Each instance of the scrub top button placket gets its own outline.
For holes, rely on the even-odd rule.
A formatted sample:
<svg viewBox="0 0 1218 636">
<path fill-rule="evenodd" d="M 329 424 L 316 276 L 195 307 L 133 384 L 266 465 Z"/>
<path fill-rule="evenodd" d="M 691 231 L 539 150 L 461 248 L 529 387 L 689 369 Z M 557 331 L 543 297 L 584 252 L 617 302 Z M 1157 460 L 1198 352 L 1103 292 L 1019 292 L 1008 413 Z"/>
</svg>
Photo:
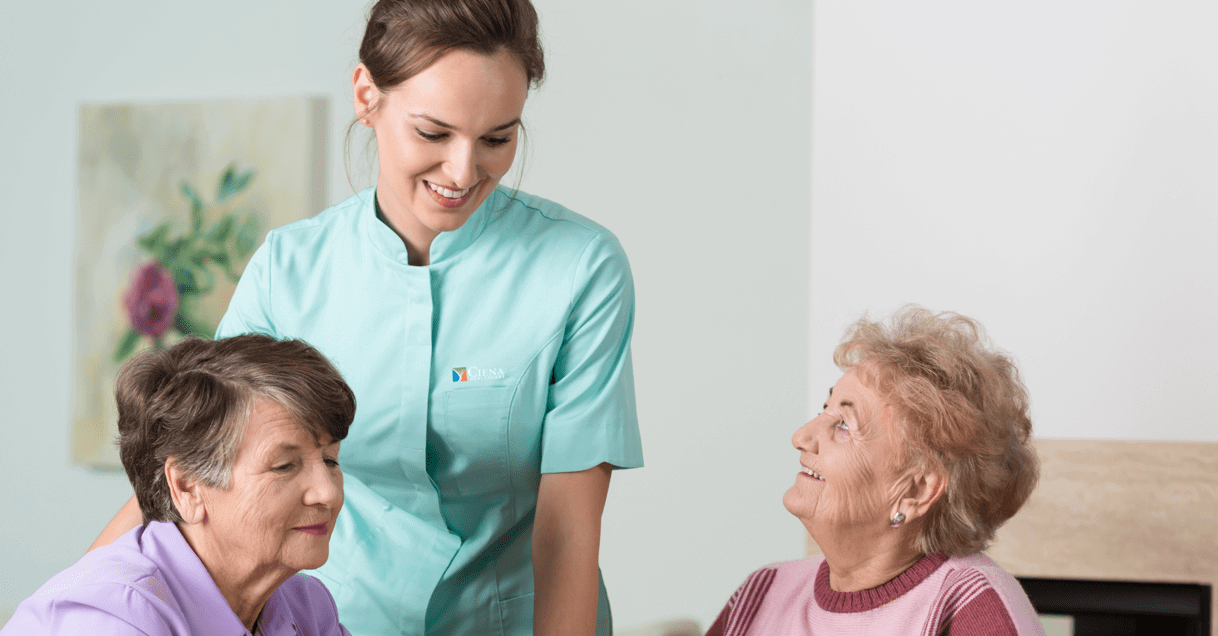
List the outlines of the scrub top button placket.
<svg viewBox="0 0 1218 636">
<path fill-rule="evenodd" d="M 403 344 L 401 367 L 405 375 L 403 379 L 404 393 L 401 405 L 401 420 L 408 430 L 410 452 L 402 458 L 404 470 L 419 490 L 415 514 L 441 529 L 447 528 L 440 509 L 439 495 L 426 470 L 426 445 L 429 410 L 428 403 L 433 352 L 432 331 L 434 307 L 431 291 L 432 268 L 425 266 L 415 266 L 405 269 L 408 310 L 403 318 L 401 336 Z"/>
</svg>

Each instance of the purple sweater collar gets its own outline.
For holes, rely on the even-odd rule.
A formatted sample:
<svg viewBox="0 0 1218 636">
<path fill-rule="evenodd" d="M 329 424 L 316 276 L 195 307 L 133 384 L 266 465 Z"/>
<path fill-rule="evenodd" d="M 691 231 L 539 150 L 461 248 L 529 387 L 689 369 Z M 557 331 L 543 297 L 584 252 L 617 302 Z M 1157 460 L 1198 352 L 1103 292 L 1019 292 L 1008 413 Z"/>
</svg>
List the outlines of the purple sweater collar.
<svg viewBox="0 0 1218 636">
<path fill-rule="evenodd" d="M 925 556 L 908 569 L 887 583 L 874 588 L 853 592 L 838 592 L 831 589 L 830 582 L 830 571 L 827 561 L 822 561 L 817 572 L 814 588 L 815 598 L 818 606 L 825 611 L 837 613 L 855 613 L 875 609 L 905 594 L 927 578 L 946 562 L 947 558 L 943 553 L 932 553 Z"/>
</svg>

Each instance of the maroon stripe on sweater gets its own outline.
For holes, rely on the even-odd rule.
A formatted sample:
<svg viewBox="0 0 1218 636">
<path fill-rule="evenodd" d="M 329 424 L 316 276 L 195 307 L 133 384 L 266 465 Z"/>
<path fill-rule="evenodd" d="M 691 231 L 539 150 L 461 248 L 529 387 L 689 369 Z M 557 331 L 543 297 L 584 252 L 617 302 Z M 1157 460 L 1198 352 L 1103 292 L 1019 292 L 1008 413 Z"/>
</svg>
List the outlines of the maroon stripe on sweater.
<svg viewBox="0 0 1218 636">
<path fill-rule="evenodd" d="M 948 578 L 944 598 L 950 605 L 947 612 L 948 616 L 952 615 L 958 608 L 963 606 L 983 591 L 990 588 L 989 581 L 978 571 L 971 568 L 954 572 L 952 576 Z"/>
<path fill-rule="evenodd" d="M 764 598 L 776 576 L 777 568 L 764 568 L 751 574 L 741 586 L 735 591 L 706 634 L 706 636 L 743 636 L 748 630 Z"/>
<path fill-rule="evenodd" d="M 987 588 L 961 608 L 951 617 L 946 634 L 950 636 L 1018 636 L 1018 632 L 1010 615 L 997 592 L 991 588 Z"/>
<path fill-rule="evenodd" d="M 1000 596 L 982 572 L 970 568 L 953 572 L 947 577 L 928 626 L 940 634 L 955 635 L 988 635 L 1003 636 L 1017 633 L 1014 622 Z"/>
<path fill-rule="evenodd" d="M 724 629 L 730 613 L 730 604 L 723 608 L 706 633 L 706 636 L 724 636 Z"/>
<path fill-rule="evenodd" d="M 742 636 L 746 634 L 764 598 L 775 578 L 777 572 L 776 568 L 764 568 L 752 574 L 738 592 L 738 597 L 724 632 L 724 636 Z"/>
<path fill-rule="evenodd" d="M 928 635 L 942 632 L 941 627 L 947 625 L 958 610 L 984 589 L 989 589 L 988 580 L 979 572 L 973 569 L 964 569 L 951 571 L 945 578 L 926 626 Z"/>
</svg>

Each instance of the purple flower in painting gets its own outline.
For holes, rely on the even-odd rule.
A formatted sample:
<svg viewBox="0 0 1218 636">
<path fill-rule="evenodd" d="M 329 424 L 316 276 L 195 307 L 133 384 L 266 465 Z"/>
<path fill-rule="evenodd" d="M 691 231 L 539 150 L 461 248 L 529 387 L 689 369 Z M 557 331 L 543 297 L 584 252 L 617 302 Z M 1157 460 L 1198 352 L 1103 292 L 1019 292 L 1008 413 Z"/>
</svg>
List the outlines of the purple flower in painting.
<svg viewBox="0 0 1218 636">
<path fill-rule="evenodd" d="M 173 276 L 169 272 L 162 270 L 157 262 L 152 261 L 138 267 L 133 275 L 131 286 L 124 297 L 131 325 L 140 334 L 158 339 L 172 324 L 179 308 L 179 298 Z"/>
</svg>

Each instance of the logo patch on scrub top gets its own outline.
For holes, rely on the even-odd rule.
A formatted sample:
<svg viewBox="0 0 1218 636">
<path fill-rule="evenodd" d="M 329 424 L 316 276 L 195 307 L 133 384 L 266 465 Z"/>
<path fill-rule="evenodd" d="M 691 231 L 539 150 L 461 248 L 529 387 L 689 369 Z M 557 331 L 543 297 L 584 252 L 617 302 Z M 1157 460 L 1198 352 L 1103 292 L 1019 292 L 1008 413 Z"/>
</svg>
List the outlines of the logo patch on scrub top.
<svg viewBox="0 0 1218 636">
<path fill-rule="evenodd" d="M 460 382 L 484 380 L 496 380 L 505 378 L 505 371 L 501 368 L 458 367 L 452 369 L 452 382 Z"/>
</svg>

